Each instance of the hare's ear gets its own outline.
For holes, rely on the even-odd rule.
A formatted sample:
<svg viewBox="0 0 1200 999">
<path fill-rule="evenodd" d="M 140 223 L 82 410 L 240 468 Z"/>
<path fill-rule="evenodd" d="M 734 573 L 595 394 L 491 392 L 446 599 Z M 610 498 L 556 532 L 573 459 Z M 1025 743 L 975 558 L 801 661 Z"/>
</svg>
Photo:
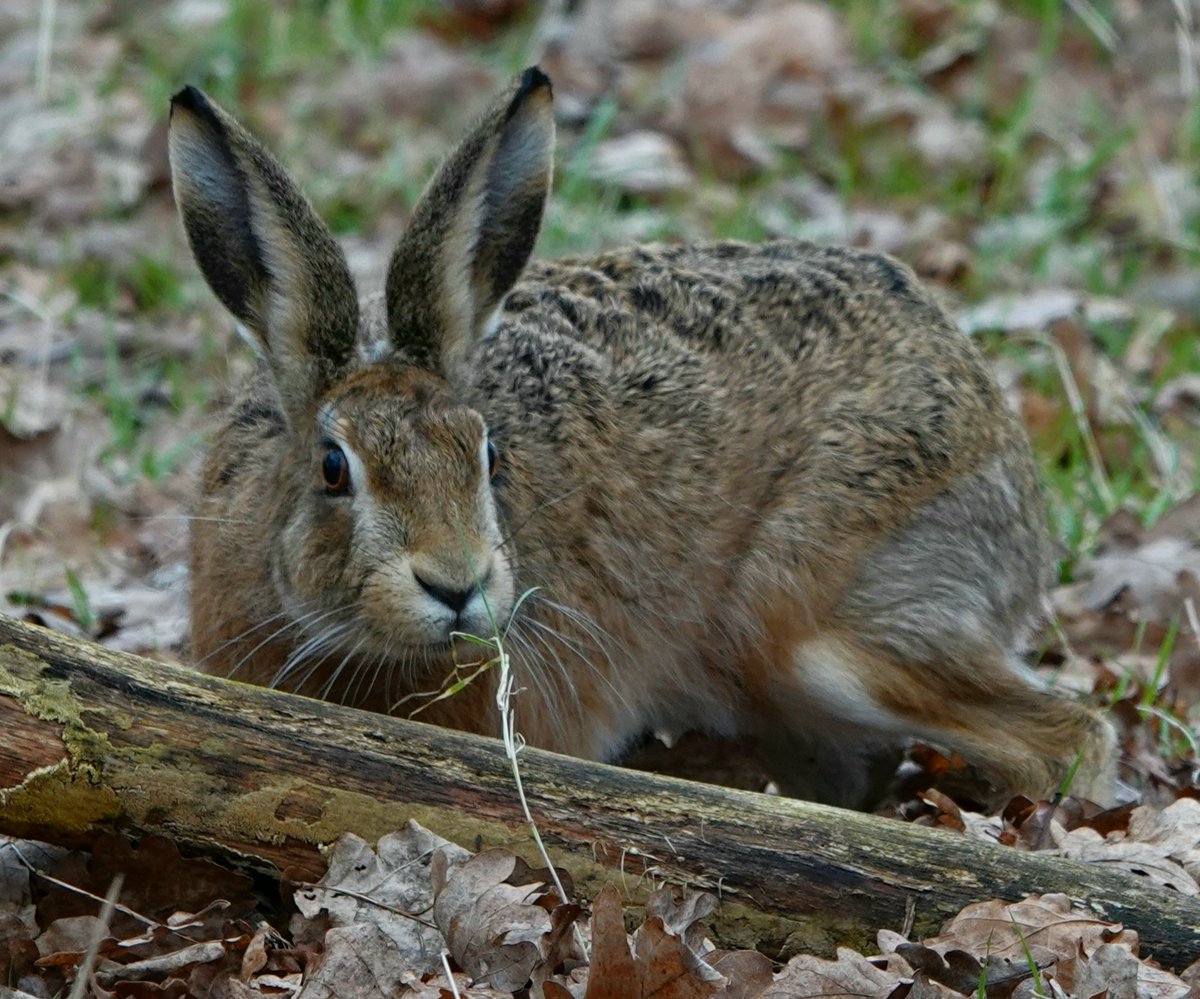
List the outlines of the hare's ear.
<svg viewBox="0 0 1200 999">
<path fill-rule="evenodd" d="M 230 116 L 198 90 L 188 86 L 172 97 L 169 143 L 173 188 L 192 252 L 211 288 L 233 315 L 249 329 L 272 368 L 288 418 L 294 421 L 310 413 L 313 402 L 344 370 L 353 355 L 358 315 L 357 295 L 341 248 L 280 164 Z"/>
<path fill-rule="evenodd" d="M 388 268 L 386 297 L 390 335 L 397 349 L 416 363 L 448 375 L 458 368 L 477 339 L 486 334 L 489 324 L 525 266 L 536 241 L 551 177 L 554 141 L 554 125 L 550 80 L 535 67 L 526 70 L 482 117 L 471 132 L 446 159 L 425 190 Z"/>
</svg>

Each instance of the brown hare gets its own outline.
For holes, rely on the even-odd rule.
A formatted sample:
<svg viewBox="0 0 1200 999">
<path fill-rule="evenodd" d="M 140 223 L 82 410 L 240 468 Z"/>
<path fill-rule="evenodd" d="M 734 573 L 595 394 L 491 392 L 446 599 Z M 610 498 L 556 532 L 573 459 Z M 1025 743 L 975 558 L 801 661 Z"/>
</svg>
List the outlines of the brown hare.
<svg viewBox="0 0 1200 999">
<path fill-rule="evenodd" d="M 859 807 L 879 793 L 881 769 L 913 738 L 961 752 L 1000 795 L 1052 793 L 1077 762 L 1073 791 L 1104 802 L 1114 793 L 1114 732 L 1096 711 L 1042 689 L 1019 656 L 1052 568 L 1038 479 L 1028 442 L 978 352 L 902 264 L 878 254 L 792 241 L 640 247 L 529 265 L 550 183 L 555 132 L 549 79 L 532 67 L 494 102 L 429 183 L 389 264 L 384 296 L 360 301 L 339 245 L 277 161 L 225 112 L 192 87 L 172 99 L 170 154 L 175 194 L 193 253 L 213 291 L 251 335 L 261 361 L 211 445 L 191 541 L 193 652 L 202 669 L 384 712 L 406 714 L 481 650 L 458 636 L 502 631 L 519 683 L 518 728 L 531 744 L 583 757 L 613 760 L 646 732 L 696 730 L 752 741 L 786 793 Z M 478 733 L 497 732 L 493 669 L 419 717 Z"/>
</svg>

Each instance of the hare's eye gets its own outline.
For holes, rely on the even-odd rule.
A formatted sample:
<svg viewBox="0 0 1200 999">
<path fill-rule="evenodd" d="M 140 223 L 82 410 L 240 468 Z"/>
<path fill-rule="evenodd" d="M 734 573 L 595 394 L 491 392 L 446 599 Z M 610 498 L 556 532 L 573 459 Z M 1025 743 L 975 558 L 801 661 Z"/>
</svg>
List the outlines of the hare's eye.
<svg viewBox="0 0 1200 999">
<path fill-rule="evenodd" d="M 350 477 L 349 464 L 345 454 L 338 446 L 330 444 L 326 447 L 321 466 L 322 478 L 328 494 L 334 495 L 347 493 L 350 485 Z"/>
<path fill-rule="evenodd" d="M 498 469 L 498 465 L 499 457 L 497 449 L 494 443 L 489 438 L 486 443 L 486 452 L 489 478 L 494 478 Z"/>
</svg>

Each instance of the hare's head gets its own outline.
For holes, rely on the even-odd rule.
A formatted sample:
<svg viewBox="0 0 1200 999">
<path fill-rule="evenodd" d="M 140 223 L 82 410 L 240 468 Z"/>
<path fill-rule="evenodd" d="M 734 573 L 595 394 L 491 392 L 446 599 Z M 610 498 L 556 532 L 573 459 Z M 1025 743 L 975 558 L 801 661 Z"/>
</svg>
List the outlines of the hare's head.
<svg viewBox="0 0 1200 999">
<path fill-rule="evenodd" d="M 385 301 L 388 350 L 368 361 L 356 347 L 360 324 L 378 322 L 360 304 L 343 254 L 330 232 L 276 160 L 233 119 L 194 88 L 183 89 L 172 101 L 170 152 L 174 190 L 192 250 L 212 290 L 248 332 L 267 373 L 267 398 L 254 398 L 234 411 L 224 442 L 238 442 L 245 453 L 219 456 L 229 477 L 270 496 L 278 506 L 273 537 L 247 539 L 248 550 L 268 550 L 271 576 L 285 611 L 327 629 L 341 627 L 342 645 L 381 655 L 449 648 L 454 631 L 488 635 L 513 609 L 513 573 L 504 549 L 492 483 L 500 456 L 481 415 L 461 402 L 458 393 L 473 347 L 493 330 L 503 299 L 520 275 L 536 239 L 550 178 L 554 133 L 549 80 L 531 68 L 503 93 L 443 164 L 425 191 L 388 268 Z"/>
</svg>

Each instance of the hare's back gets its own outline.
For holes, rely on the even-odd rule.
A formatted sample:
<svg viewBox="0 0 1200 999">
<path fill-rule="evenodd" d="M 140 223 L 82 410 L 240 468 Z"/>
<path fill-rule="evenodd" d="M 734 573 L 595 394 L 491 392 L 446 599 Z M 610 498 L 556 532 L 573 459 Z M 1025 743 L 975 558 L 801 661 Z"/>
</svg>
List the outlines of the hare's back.
<svg viewBox="0 0 1200 999">
<path fill-rule="evenodd" d="M 724 470 L 731 496 L 783 487 L 809 505 L 828 506 L 832 523 L 858 510 L 864 523 L 882 526 L 1022 440 L 983 358 L 905 266 L 883 255 L 793 241 L 757 245 L 728 242 L 697 245 L 634 247 L 592 257 L 534 264 L 509 297 L 502 322 L 480 368 L 488 414 L 522 437 L 568 438 L 597 430 L 619 450 L 634 455 L 646 440 L 671 440 L 668 458 L 683 454 L 707 456 Z"/>
<path fill-rule="evenodd" d="M 949 421 L 984 433 L 1006 409 L 983 357 L 919 283 L 910 268 L 887 256 L 859 250 L 783 240 L 759 244 L 732 242 L 627 248 L 587 258 L 533 264 L 506 304 L 506 315 L 526 330 L 536 329 L 544 349 L 556 356 L 575 355 L 571 366 L 602 367 L 622 385 L 642 372 L 672 373 L 671 382 L 695 383 L 673 376 L 688 370 L 725 396 L 756 393 L 757 407 L 786 408 L 794 420 L 819 419 L 827 428 L 829 417 L 849 424 L 879 418 L 923 436 Z"/>
<path fill-rule="evenodd" d="M 937 368 L 961 359 L 974 368 L 977 355 L 905 265 L 887 256 L 853 249 L 782 240 L 760 244 L 734 242 L 630 247 L 595 256 L 532 264 L 506 305 L 506 313 L 546 324 L 594 349 L 613 356 L 651 352 L 671 346 L 705 354 L 752 355 L 766 351 L 814 374 L 853 356 L 856 364 L 919 352 L 942 360 Z"/>
</svg>

